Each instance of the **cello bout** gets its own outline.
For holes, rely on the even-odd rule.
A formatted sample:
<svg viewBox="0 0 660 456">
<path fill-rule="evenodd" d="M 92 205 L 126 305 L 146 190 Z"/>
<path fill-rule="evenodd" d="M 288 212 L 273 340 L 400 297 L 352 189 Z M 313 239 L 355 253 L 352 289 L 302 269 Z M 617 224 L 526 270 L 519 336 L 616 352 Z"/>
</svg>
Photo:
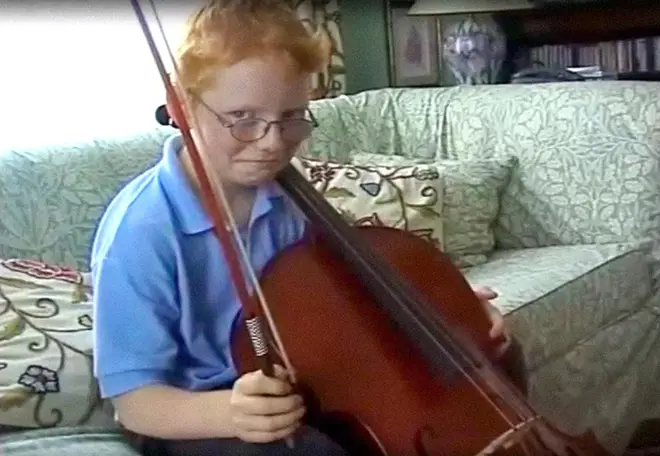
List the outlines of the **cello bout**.
<svg viewBox="0 0 660 456">
<path fill-rule="evenodd" d="M 294 386 L 296 390 L 304 399 L 307 412 L 304 418 L 304 424 L 315 428 L 328 436 L 352 455 L 369 456 L 397 456 L 387 452 L 375 433 L 370 427 L 351 414 L 339 411 L 325 411 L 318 397 L 310 387 L 304 383 L 299 383 Z M 239 324 L 237 329 L 232 336 L 232 354 L 237 366 L 242 373 L 258 370 L 258 365 L 253 355 L 253 349 L 247 329 L 244 324 Z M 280 358 L 275 356 L 275 363 L 283 364 Z"/>
<path fill-rule="evenodd" d="M 509 427 L 463 375 L 439 376 L 414 343 L 403 336 L 400 328 L 365 287 L 362 278 L 354 276 L 321 236 L 312 241 L 306 238 L 291 246 L 271 261 L 262 272 L 260 283 L 281 338 L 296 372 L 297 381 L 308 401 L 308 423 L 323 431 L 353 454 L 373 456 L 474 456 Z M 461 274 L 441 252 L 427 241 L 404 231 L 379 227 L 362 227 L 355 230 L 360 242 L 369 246 L 430 300 L 435 307 L 429 310 L 441 313 L 450 323 L 465 330 L 488 353 L 492 347 L 489 333 L 491 322 L 485 310 Z M 239 324 L 231 342 L 237 368 L 242 374 L 257 368 L 244 328 Z"/>
<path fill-rule="evenodd" d="M 351 414 L 337 411 L 335 412 L 320 413 L 315 416 L 310 414 L 310 419 L 305 422 L 316 428 L 330 437 L 347 451 L 350 455 L 377 456 L 396 456 L 387 451 L 374 431 L 367 425 Z"/>
</svg>

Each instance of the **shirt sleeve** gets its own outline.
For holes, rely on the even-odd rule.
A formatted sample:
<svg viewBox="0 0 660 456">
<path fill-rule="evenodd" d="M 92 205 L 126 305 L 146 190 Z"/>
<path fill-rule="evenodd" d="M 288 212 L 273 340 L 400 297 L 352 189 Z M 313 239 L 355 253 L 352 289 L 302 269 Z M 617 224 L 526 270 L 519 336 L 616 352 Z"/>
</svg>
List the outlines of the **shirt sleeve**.
<svg viewBox="0 0 660 456">
<path fill-rule="evenodd" d="M 99 383 L 102 397 L 107 398 L 117 396 L 150 385 L 168 383 L 177 354 L 175 327 L 180 315 L 176 296 L 176 278 L 174 254 L 171 244 L 157 227 L 147 226 L 116 233 L 111 245 L 95 259 L 92 267 L 93 289 L 93 303 L 94 371 Z"/>
</svg>

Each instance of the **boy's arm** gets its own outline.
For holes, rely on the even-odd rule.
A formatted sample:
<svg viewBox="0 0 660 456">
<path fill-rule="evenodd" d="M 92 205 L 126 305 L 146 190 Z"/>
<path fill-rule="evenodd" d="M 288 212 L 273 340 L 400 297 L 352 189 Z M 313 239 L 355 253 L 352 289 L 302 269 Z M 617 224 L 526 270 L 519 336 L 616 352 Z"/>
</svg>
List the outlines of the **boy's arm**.
<svg viewBox="0 0 660 456">
<path fill-rule="evenodd" d="M 98 380 L 102 397 L 112 399 L 122 426 L 136 433 L 168 439 L 207 438 L 232 436 L 228 403 L 231 391 L 195 393 L 170 386 L 178 355 L 176 336 L 180 314 L 177 298 L 175 261 L 162 247 L 170 245 L 162 228 L 142 226 L 117 234 L 111 247 L 93 260 L 94 340 L 94 373 Z"/>
<path fill-rule="evenodd" d="M 117 411 L 122 425 L 129 430 L 139 434 L 158 438 L 183 440 L 192 439 L 227 438 L 235 437 L 230 416 L 228 412 L 231 390 L 204 392 L 191 392 L 163 385 L 145 387 L 122 395 L 114 399 L 113 403 Z"/>
</svg>

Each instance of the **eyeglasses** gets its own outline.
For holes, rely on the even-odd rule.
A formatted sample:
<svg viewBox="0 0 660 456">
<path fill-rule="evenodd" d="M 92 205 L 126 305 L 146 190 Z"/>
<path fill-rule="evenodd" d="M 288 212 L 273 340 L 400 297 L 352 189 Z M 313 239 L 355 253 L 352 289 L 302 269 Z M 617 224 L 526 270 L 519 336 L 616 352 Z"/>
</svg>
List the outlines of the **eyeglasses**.
<svg viewBox="0 0 660 456">
<path fill-rule="evenodd" d="M 208 111 L 214 115 L 222 126 L 229 129 L 233 137 L 237 140 L 243 142 L 253 142 L 265 137 L 268 133 L 272 125 L 278 125 L 282 139 L 288 142 L 299 142 L 308 138 L 311 134 L 312 130 L 319 125 L 310 110 L 306 108 L 305 117 L 289 118 L 272 121 L 268 121 L 264 119 L 258 118 L 241 119 L 234 122 L 229 122 L 221 115 L 208 106 L 201 98 L 195 97 Z"/>
</svg>

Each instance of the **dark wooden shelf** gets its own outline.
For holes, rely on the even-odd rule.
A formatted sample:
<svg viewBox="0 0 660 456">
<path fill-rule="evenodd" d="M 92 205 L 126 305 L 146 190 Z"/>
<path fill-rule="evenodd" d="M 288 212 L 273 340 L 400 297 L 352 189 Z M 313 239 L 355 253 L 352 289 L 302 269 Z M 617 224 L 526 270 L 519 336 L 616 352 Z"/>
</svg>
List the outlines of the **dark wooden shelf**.
<svg viewBox="0 0 660 456">
<path fill-rule="evenodd" d="M 651 81 L 660 81 L 660 71 L 649 71 L 645 72 L 635 72 L 619 73 L 616 79 L 623 80 Z"/>
<path fill-rule="evenodd" d="M 580 6 L 547 7 L 502 14 L 498 16 L 510 39 L 520 46 L 536 46 L 554 44 L 578 43 L 582 44 L 654 36 L 660 36 L 660 1 L 656 0 L 652 2 L 641 1 L 631 2 L 626 6 L 619 4 L 591 4 Z"/>
</svg>

